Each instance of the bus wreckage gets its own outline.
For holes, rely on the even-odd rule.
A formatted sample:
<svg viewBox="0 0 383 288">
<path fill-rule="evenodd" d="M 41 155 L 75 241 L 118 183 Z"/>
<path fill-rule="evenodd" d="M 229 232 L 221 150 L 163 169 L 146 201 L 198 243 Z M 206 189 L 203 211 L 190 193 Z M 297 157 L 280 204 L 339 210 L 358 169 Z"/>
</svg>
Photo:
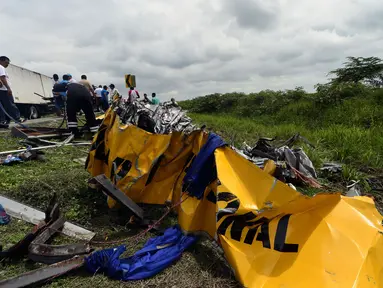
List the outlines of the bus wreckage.
<svg viewBox="0 0 383 288">
<path fill-rule="evenodd" d="M 133 241 L 150 230 L 155 229 L 162 219 L 173 209 L 177 212 L 178 225 L 168 228 L 162 235 L 149 239 L 144 247 L 128 258 L 120 258 L 126 250 L 125 245 L 94 251 L 93 246 L 99 244 L 111 246 L 121 242 L 96 242 L 92 240 L 94 233 L 65 222 L 53 197 L 46 211 L 44 221 L 44 213 L 2 197 L 6 209 L 14 216 L 27 213 L 40 219 L 32 222 L 39 223 L 26 237 L 6 251 L 0 253 L 3 258 L 28 255 L 31 260 L 49 265 L 0 282 L 0 287 L 22 287 L 44 283 L 64 274 L 84 266 L 92 274 L 103 273 L 116 280 L 128 281 L 148 278 L 158 273 L 176 261 L 188 247 L 197 241 L 199 235 L 204 234 L 220 245 L 239 282 L 246 287 L 382 287 L 383 240 L 382 217 L 376 208 L 373 199 L 361 196 L 349 197 L 336 193 L 321 193 L 311 198 L 297 192 L 292 184 L 303 184 L 319 188 L 315 169 L 303 150 L 291 147 L 297 139 L 307 140 L 298 134 L 294 136 L 280 146 L 271 145 L 275 139 L 261 138 L 254 147 L 245 145 L 244 150 L 238 150 L 226 144 L 218 135 L 197 128 L 180 108 L 170 103 L 158 106 L 146 106 L 140 103 L 127 106 L 117 103 L 105 114 L 101 125 L 93 140 L 85 166 L 93 178 L 89 180 L 90 192 L 100 191 L 107 195 L 107 203 L 110 208 L 128 207 L 132 213 L 129 220 L 147 229 L 135 236 L 122 241 Z M 167 204 L 172 208 L 155 222 L 145 219 L 140 204 Z M 62 232 L 87 241 L 84 243 L 65 245 L 50 245 L 45 242 L 63 227 Z"/>
<path fill-rule="evenodd" d="M 87 170 L 95 177 L 104 173 L 115 186 L 136 203 L 161 204 L 171 202 L 177 211 L 179 226 L 185 234 L 205 233 L 219 243 L 238 280 L 246 287 L 382 287 L 383 240 L 382 217 L 376 208 L 373 199 L 366 197 L 347 197 L 337 193 L 322 193 L 312 197 L 304 196 L 275 177 L 279 161 L 266 160 L 262 169 L 250 161 L 249 151 L 242 153 L 225 144 L 218 135 L 196 128 L 180 108 L 163 105 L 153 109 L 139 105 L 115 107 L 107 112 L 92 145 L 86 165 Z M 305 169 L 300 174 L 313 180 L 315 172 L 305 176 L 303 172 L 313 165 L 304 158 Z M 120 204 L 109 196 L 107 200 L 109 208 L 116 208 Z M 292 171 L 297 172 L 302 165 L 298 164 Z M 287 161 L 287 167 L 293 165 Z"/>
</svg>

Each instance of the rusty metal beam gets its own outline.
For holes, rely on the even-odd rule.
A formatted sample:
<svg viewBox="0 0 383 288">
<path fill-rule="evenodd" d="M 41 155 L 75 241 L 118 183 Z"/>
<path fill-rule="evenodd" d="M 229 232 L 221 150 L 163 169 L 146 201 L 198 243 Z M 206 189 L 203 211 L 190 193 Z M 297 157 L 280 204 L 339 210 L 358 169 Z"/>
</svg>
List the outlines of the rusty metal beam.
<svg viewBox="0 0 383 288">
<path fill-rule="evenodd" d="M 61 138 L 66 136 L 67 137 L 71 135 L 70 131 L 66 129 L 59 129 L 48 127 L 30 127 L 30 129 L 14 126 L 16 127 L 12 127 L 11 132 L 14 137 L 25 138 L 23 139 L 34 138 Z"/>
<path fill-rule="evenodd" d="M 45 213 L 45 218 L 36 225 L 30 233 L 29 233 L 22 239 L 6 251 L 0 251 L 0 259 L 15 259 L 24 257 L 28 252 L 28 248 L 31 243 L 48 227 L 48 223 L 52 223 L 58 219 L 60 213 L 58 205 L 56 202 L 56 194 L 51 200 Z"/>
<path fill-rule="evenodd" d="M 62 228 L 65 222 L 64 217 L 60 217 L 35 238 L 29 246 L 29 252 L 28 257 L 32 260 L 36 262 L 47 264 L 51 264 L 63 261 L 72 258 L 77 255 L 87 254 L 91 252 L 92 249 L 88 243 L 73 244 L 67 245 L 51 245 L 45 244 L 48 240 Z"/>
<path fill-rule="evenodd" d="M 144 213 L 142 209 L 132 200 L 127 196 L 120 190 L 103 174 L 95 177 L 89 180 L 91 181 L 88 182 L 92 183 L 96 182 L 97 184 L 102 190 L 105 193 L 116 201 L 128 208 L 140 219 L 144 219 Z"/>
<path fill-rule="evenodd" d="M 14 245 L 9 248 L 8 250 L 4 251 L 0 251 L 0 260 L 5 259 L 19 259 L 24 257 L 28 252 L 28 248 L 29 246 L 39 233 L 46 228 L 46 224 L 44 223 L 39 226 L 34 227 L 34 231 L 33 231 L 29 233 L 22 239 Z"/>
<path fill-rule="evenodd" d="M 0 287 L 5 288 L 17 288 L 29 286 L 43 283 L 65 274 L 71 271 L 79 268 L 84 265 L 84 261 L 85 255 L 75 257 L 69 260 L 64 261 L 42 268 L 28 272 L 6 280 L 0 281 Z"/>
</svg>

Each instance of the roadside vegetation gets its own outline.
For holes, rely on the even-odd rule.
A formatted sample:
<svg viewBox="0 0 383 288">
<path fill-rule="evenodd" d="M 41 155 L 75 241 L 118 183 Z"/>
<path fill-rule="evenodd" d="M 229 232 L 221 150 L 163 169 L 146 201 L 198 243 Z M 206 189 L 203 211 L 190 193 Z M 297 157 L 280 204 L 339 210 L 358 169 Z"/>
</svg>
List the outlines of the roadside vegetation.
<svg viewBox="0 0 383 288">
<path fill-rule="evenodd" d="M 316 167 L 320 168 L 323 163 L 334 161 L 344 165 L 342 177 L 335 182 L 341 187 L 352 180 L 361 180 L 367 193 L 371 191 L 365 179 L 371 176 L 382 177 L 383 162 L 383 65 L 381 60 L 375 57 L 365 58 L 358 58 L 350 57 L 342 68 L 330 72 L 331 79 L 328 83 L 316 85 L 314 93 L 308 93 L 301 86 L 292 90 L 278 91 L 268 90 L 250 94 L 240 93 L 214 94 L 181 102 L 181 106 L 189 111 L 192 118 L 198 123 L 207 125 L 207 128 L 220 134 L 231 144 L 241 149 L 243 142 L 253 146 L 259 137 L 264 136 L 285 140 L 294 134 L 299 133 L 310 141 L 316 148 L 311 148 L 303 143 L 301 143 Z"/>
</svg>

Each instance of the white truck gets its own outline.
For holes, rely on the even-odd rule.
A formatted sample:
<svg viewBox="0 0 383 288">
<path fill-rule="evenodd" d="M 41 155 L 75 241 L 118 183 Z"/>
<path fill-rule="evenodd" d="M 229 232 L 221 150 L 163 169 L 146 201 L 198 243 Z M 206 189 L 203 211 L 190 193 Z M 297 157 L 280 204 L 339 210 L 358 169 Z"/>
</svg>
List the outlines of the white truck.
<svg viewBox="0 0 383 288">
<path fill-rule="evenodd" d="M 52 78 L 47 76 L 21 67 L 11 64 L 7 68 L 7 72 L 9 76 L 11 86 L 13 93 L 15 103 L 23 116 L 30 119 L 34 119 L 38 118 L 43 114 L 49 113 L 53 107 L 53 94 L 52 92 L 53 82 Z"/>
</svg>

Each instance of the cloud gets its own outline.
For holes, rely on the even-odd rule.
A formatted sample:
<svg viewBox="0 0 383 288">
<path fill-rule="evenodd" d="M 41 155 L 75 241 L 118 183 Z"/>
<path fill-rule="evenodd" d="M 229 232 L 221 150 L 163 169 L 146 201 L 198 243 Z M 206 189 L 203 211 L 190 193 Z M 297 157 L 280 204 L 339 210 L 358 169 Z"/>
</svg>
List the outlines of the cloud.
<svg viewBox="0 0 383 288">
<path fill-rule="evenodd" d="M 232 91 L 254 92 L 263 89 L 290 89 L 300 85 L 311 91 L 316 83 L 326 81 L 327 72 L 342 65 L 347 56 L 372 56 L 383 57 L 382 10 L 380 0 L 324 0 L 320 1 L 288 0 L 267 1 L 263 0 L 196 0 L 192 1 L 164 0 L 135 1 L 131 0 L 67 0 L 65 4 L 49 0 L 13 0 L 1 2 L 0 25 L 4 27 L 0 41 L 0 54 L 8 55 L 13 63 L 48 75 L 71 73 L 77 78 L 84 73 L 95 84 L 115 83 L 122 93 L 127 93 L 124 83 L 124 74 L 135 74 L 139 90 L 143 93 L 157 92 L 161 99 L 185 99 L 216 92 L 221 93 Z"/>
<path fill-rule="evenodd" d="M 266 30 L 275 27 L 278 21 L 278 6 L 269 4 L 273 1 L 251 0 L 238 0 L 234 1 L 228 0 L 224 0 L 225 4 L 225 8 L 229 15 L 232 14 L 239 26 L 246 28 L 253 28 L 259 30 Z"/>
</svg>

